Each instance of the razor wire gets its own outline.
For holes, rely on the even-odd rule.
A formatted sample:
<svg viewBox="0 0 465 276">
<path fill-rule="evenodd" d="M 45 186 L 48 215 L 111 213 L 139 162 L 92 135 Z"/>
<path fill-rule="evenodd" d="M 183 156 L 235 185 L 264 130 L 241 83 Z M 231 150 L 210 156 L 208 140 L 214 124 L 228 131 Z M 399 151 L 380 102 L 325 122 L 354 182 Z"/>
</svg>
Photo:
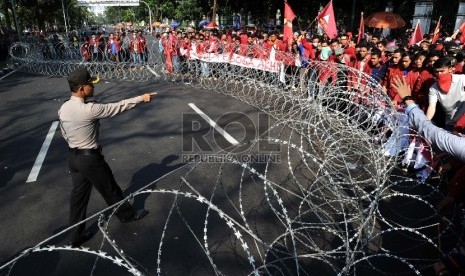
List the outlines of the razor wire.
<svg viewBox="0 0 465 276">
<path fill-rule="evenodd" d="M 137 263 L 111 236 L 110 227 L 113 216 L 120 204 L 108 207 L 87 220 L 109 211 L 111 215 L 99 217 L 99 225 L 102 235 L 102 244 L 98 250 L 46 244 L 52 237 L 27 250 L 0 267 L 10 273 L 21 258 L 44 251 L 76 251 L 97 256 L 92 272 L 98 264 L 97 260 L 109 260 L 134 275 L 170 273 L 164 253 L 174 217 L 180 218 L 192 240 L 204 255 L 212 275 L 361 275 L 410 273 L 420 275 L 429 268 L 441 252 L 440 240 L 454 232 L 452 225 L 447 225 L 437 233 L 441 218 L 432 202 L 444 196 L 437 186 L 403 173 L 398 164 L 408 165 L 414 156 L 432 156 L 431 146 L 407 126 L 405 115 L 396 111 L 376 80 L 352 68 L 331 62 L 312 62 L 301 68 L 293 65 L 296 57 L 291 54 L 273 53 L 273 59 L 268 49 L 245 49 L 265 54 L 266 58 L 240 54 L 240 45 L 224 45 L 220 51 L 210 53 L 207 48 L 198 48 L 187 57 L 169 64 L 164 53 L 160 52 L 159 40 L 148 43 L 146 52 L 137 59 L 131 59 L 131 53 L 126 50 L 112 56 L 108 48 L 91 53 L 87 44 L 16 43 L 10 49 L 10 56 L 22 71 L 45 75 L 65 76 L 75 68 L 84 66 L 94 75 L 110 80 L 163 82 L 186 85 L 231 96 L 272 116 L 275 123 L 260 137 L 211 156 L 214 162 L 202 159 L 190 163 L 152 182 L 129 196 L 133 198 L 146 194 L 159 198 L 169 199 L 170 207 L 156 248 L 156 271 L 147 271 L 149 265 Z M 260 142 L 280 147 L 280 163 L 271 158 L 256 162 L 252 158 L 260 153 Z M 223 261 L 228 256 L 238 261 L 235 268 L 228 267 Z M 164 182 L 179 182 L 179 188 L 164 188 Z M 199 225 L 198 216 L 192 216 L 192 208 L 202 214 L 203 223 Z M 430 162 L 423 162 L 420 171 L 432 170 Z M 196 187 L 196 183 L 212 183 L 208 190 Z M 112 244 L 113 251 L 103 252 L 104 244 Z M 216 179 L 208 178 L 204 172 L 216 172 Z M 223 245 L 225 240 L 234 245 Z"/>
</svg>

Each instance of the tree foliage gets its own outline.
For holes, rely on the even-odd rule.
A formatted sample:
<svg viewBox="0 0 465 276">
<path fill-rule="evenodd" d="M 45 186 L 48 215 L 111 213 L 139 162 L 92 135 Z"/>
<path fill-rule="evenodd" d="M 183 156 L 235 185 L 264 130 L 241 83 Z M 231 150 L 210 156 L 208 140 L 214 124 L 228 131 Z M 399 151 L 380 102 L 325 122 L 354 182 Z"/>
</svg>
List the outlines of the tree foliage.
<svg viewBox="0 0 465 276">
<path fill-rule="evenodd" d="M 184 20 L 190 21 L 191 20 L 198 20 L 202 15 L 202 8 L 201 8 L 196 0 L 185 0 L 180 3 L 180 4 L 175 11 L 175 13 L 174 18 L 179 21 Z"/>
<path fill-rule="evenodd" d="M 115 23 L 123 21 L 149 22 L 149 13 L 146 5 L 141 3 L 139 7 L 108 7 L 103 19 L 95 16 L 85 8 L 77 6 L 77 0 L 14 0 L 17 4 L 15 8 L 19 21 L 20 29 L 29 28 L 36 26 L 40 29 L 50 28 L 55 25 L 63 29 L 64 23 L 62 1 L 68 18 L 68 23 L 74 28 L 87 24 L 93 24 L 97 22 Z M 374 12 L 385 10 L 387 2 L 392 2 L 395 12 L 400 14 L 409 25 L 413 15 L 415 4 L 415 0 L 398 0 L 384 1 L 362 0 L 332 0 L 338 25 L 353 31 L 357 28 L 361 11 L 367 16 Z M 150 6 L 153 21 L 160 20 L 162 16 L 166 18 L 180 20 L 201 20 L 203 16 L 211 17 L 214 0 L 143 0 Z M 217 11 L 219 15 L 229 17 L 238 12 L 245 17 L 250 12 L 256 24 L 274 19 L 278 8 L 283 16 L 283 0 L 256 0 L 252 1 L 234 0 L 217 0 Z M 319 8 L 327 4 L 329 0 L 308 1 L 294 0 L 287 0 L 297 16 L 296 25 L 303 29 L 308 27 L 317 15 Z M 436 1 L 432 19 L 434 23 L 438 16 L 443 14 L 443 25 L 449 28 L 455 23 L 455 16 L 457 12 L 459 0 L 448 0 L 448 5 L 439 5 L 440 1 Z M 11 0 L 0 0 L 0 11 L 4 15 L 2 19 L 2 26 L 7 28 L 14 29 L 14 24 L 11 5 Z"/>
<path fill-rule="evenodd" d="M 66 16 L 67 22 L 71 27 L 75 28 L 82 25 L 91 15 L 87 9 L 77 6 L 77 0 L 63 0 L 63 6 L 62 1 L 58 0 L 15 0 L 16 4 L 15 9 L 17 15 L 19 27 L 22 30 L 31 28 L 42 30 L 51 29 L 55 26 L 60 30 L 64 29 L 64 21 Z M 15 29 L 12 11 L 11 0 L 2 0 L 0 6 L 3 14 L 5 15 L 1 25 L 9 29 Z"/>
</svg>

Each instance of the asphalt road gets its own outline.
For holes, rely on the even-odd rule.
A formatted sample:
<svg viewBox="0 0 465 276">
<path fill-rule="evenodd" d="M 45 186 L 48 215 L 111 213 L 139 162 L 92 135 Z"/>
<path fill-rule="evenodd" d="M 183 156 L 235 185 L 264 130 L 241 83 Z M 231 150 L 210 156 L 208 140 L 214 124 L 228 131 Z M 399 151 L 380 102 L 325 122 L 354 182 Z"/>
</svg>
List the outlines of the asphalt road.
<svg viewBox="0 0 465 276">
<path fill-rule="evenodd" d="M 45 252 L 34 252 L 16 262 L 9 273 L 8 269 L 0 270 L 1 275 L 131 275 L 126 267 L 121 267 L 118 258 L 125 257 L 124 264 L 132 263 L 144 275 L 168 275 L 250 275 L 257 267 L 267 263 L 267 273 L 259 269 L 261 274 L 282 275 L 295 275 L 297 270 L 315 275 L 336 275 L 335 271 L 345 265 L 343 256 L 331 251 L 340 246 L 339 237 L 330 231 L 309 230 L 299 224 L 289 226 L 283 216 L 289 209 L 291 217 L 310 225 L 320 223 L 319 212 L 332 214 L 334 206 L 325 202 L 325 188 L 319 163 L 304 156 L 299 150 L 310 146 L 284 125 L 273 125 L 274 121 L 259 110 L 229 96 L 181 84 L 128 81 L 109 81 L 104 79 L 94 90 L 98 102 L 111 102 L 153 91 L 159 92 L 151 103 L 142 103 L 134 109 L 112 118 L 102 120 L 100 141 L 105 157 L 126 195 L 147 187 L 146 193 L 135 196 L 134 205 L 150 212 L 144 220 L 124 225 L 116 219 L 110 219 L 104 233 L 98 229 L 96 217 L 86 224 L 95 235 L 83 245 L 93 251 L 64 249 L 46 251 L 48 246 L 65 246 L 68 238 L 65 232 L 41 245 Z M 66 162 L 67 146 L 56 126 L 58 109 L 70 96 L 67 79 L 14 72 L 0 79 L 0 267 L 23 251 L 61 232 L 68 227 L 69 197 L 71 190 L 71 182 Z M 424 242 L 419 247 L 415 238 L 406 239 L 402 233 L 394 237 L 384 237 L 382 243 L 370 244 L 370 253 L 376 255 L 381 244 L 402 256 L 420 260 L 418 266 L 427 275 L 432 272 L 430 265 L 438 253 Z M 255 162 L 246 169 L 232 162 L 188 163 L 187 159 L 229 150 L 249 153 L 272 152 L 279 160 L 270 164 Z M 411 272 L 407 266 L 394 258 L 388 259 L 370 260 L 376 269 L 361 264 L 356 270 L 356 275 L 379 275 L 381 271 L 396 273 Z M 294 245 L 287 236 L 293 227 L 303 238 L 295 248 L 304 248 L 304 256 L 314 248 L 324 251 L 322 261 L 317 258 L 301 258 L 297 268 L 292 256 Z M 388 199 L 379 206 L 391 210 L 396 206 L 423 219 L 424 206 L 403 205 Z M 247 144 L 272 126 L 271 137 L 282 139 L 287 148 L 267 143 L 253 145 Z M 89 216 L 99 213 L 108 206 L 94 189 L 87 211 Z M 31 172 L 48 136 L 50 142 L 36 179 Z M 226 137 L 213 129 L 202 116 L 193 109 L 194 105 L 232 136 Z M 336 226 L 341 219 L 336 211 L 327 221 L 336 224 L 335 231 L 344 235 L 352 231 Z M 303 203 L 301 195 L 312 197 L 310 207 Z M 247 143 L 240 148 L 231 147 L 235 140 Z M 427 237 L 434 237 L 437 233 L 429 233 Z M 314 145 L 320 145 L 318 136 Z"/>
<path fill-rule="evenodd" d="M 0 264 L 4 263 L 26 248 L 31 247 L 66 228 L 69 209 L 68 205 L 71 188 L 71 182 L 66 163 L 67 146 L 58 128 L 54 131 L 49 129 L 57 119 L 57 110 L 70 96 L 66 79 L 15 72 L 0 80 L 0 126 L 0 154 L 0 218 L 1 224 L 0 245 Z M 101 135 L 100 140 L 105 158 L 113 170 L 116 179 L 126 194 L 135 191 L 168 173 L 175 171 L 172 177 L 167 177 L 157 183 L 157 188 L 175 189 L 180 187 L 180 176 L 190 172 L 190 166 L 184 166 L 183 154 L 189 153 L 191 137 L 185 133 L 206 130 L 200 134 L 211 149 L 203 149 L 203 153 L 229 147 L 230 143 L 220 135 L 213 136 L 211 129 L 187 104 L 193 103 L 239 141 L 247 137 L 247 132 L 254 131 L 260 112 L 254 108 L 224 95 L 180 85 L 128 82 L 109 82 L 104 80 L 95 88 L 95 97 L 100 102 L 110 102 L 152 91 L 159 92 L 151 103 L 142 103 L 134 109 L 115 117 L 101 121 Z M 154 274 L 157 266 L 156 260 L 161 231 L 167 221 L 176 225 L 182 222 L 178 219 L 167 217 L 174 197 L 148 194 L 136 198 L 134 205 L 149 209 L 149 215 L 142 221 L 125 225 L 116 220 L 112 221 L 110 234 L 118 240 L 118 244 L 148 270 L 143 273 Z M 14 265 L 11 275 L 89 275 L 94 263 L 93 256 L 79 252 L 53 252 L 47 253 L 34 253 Z M 175 230 L 165 231 L 170 237 L 165 239 L 175 244 L 164 251 L 166 265 L 163 269 L 171 275 L 190 273 L 201 275 L 209 274 L 213 272 L 203 252 L 194 253 L 199 260 L 192 257 L 193 251 L 184 250 L 183 246 L 195 247 L 187 242 L 181 244 L 185 230 L 174 226 Z M 35 182 L 26 182 L 49 131 L 53 131 L 53 137 Z M 128 275 L 127 271 L 101 261 L 94 272 L 98 275 Z M 100 195 L 94 189 L 87 211 L 90 216 L 107 207 Z M 201 170 L 200 175 L 214 182 L 218 174 L 218 167 Z M 97 234 L 86 244 L 92 248 L 98 248 L 103 238 Z M 65 233 L 50 241 L 49 244 L 62 245 L 68 241 Z M 90 229 L 97 231 L 96 219 L 87 224 Z M 205 218 L 201 218 L 198 222 L 201 230 Z M 208 190 L 210 185 L 198 182 L 199 188 L 204 184 Z M 191 149 L 198 154 L 198 146 Z M 176 263 L 184 259 L 183 266 Z"/>
</svg>

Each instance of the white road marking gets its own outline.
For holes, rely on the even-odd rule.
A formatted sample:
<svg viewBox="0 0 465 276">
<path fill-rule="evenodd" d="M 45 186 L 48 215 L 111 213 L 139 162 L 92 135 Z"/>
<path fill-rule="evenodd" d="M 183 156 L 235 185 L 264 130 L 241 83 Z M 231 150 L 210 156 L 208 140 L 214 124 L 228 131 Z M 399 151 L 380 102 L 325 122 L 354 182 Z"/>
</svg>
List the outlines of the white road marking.
<svg viewBox="0 0 465 276">
<path fill-rule="evenodd" d="M 192 103 L 187 104 L 205 120 L 213 127 L 215 128 L 215 130 L 225 137 L 225 139 L 233 145 L 236 145 L 240 143 L 235 139 L 228 133 L 225 131 L 212 120 L 194 104 Z"/>
<path fill-rule="evenodd" d="M 5 75 L 0 78 L 0 80 L 2 80 L 12 74 L 18 70 L 16 69 L 12 71 Z"/>
<path fill-rule="evenodd" d="M 58 125 L 58 121 L 54 121 L 51 126 L 44 142 L 41 148 L 33 166 L 26 182 L 27 183 L 36 181 L 42 165 L 54 135 L 57 127 Z"/>
<path fill-rule="evenodd" d="M 160 77 L 160 75 L 152 69 L 152 68 L 147 65 L 144 66 L 151 72 L 151 73 L 157 77 Z"/>
</svg>

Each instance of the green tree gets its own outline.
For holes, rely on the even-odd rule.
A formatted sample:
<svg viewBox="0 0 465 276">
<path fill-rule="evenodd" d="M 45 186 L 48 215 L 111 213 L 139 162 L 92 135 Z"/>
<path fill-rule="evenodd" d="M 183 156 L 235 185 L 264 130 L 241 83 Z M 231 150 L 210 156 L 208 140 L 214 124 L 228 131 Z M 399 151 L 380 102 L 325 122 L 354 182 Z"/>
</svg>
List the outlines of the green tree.
<svg viewBox="0 0 465 276">
<path fill-rule="evenodd" d="M 62 2 L 55 0 L 16 0 L 15 10 L 17 14 L 19 29 L 23 30 L 26 28 L 37 28 L 40 30 L 44 30 L 49 29 L 53 26 L 57 26 L 60 30 L 64 30 L 64 19 Z M 85 18 L 88 17 L 89 12 L 87 8 L 77 7 L 77 0 L 63 0 L 65 10 L 65 14 L 67 13 L 70 25 L 79 26 L 83 24 Z M 0 7 L 5 17 L 5 26 L 8 28 L 13 28 L 14 24 L 13 17 L 11 11 L 12 9 L 10 0 L 2 0 L 0 3 Z"/>
<path fill-rule="evenodd" d="M 175 17 L 176 13 L 176 8 L 174 3 L 172 2 L 162 2 L 164 3 L 160 4 L 160 7 L 163 12 L 163 18 L 167 18 L 172 19 Z"/>
<path fill-rule="evenodd" d="M 119 23 L 119 22 L 123 21 L 121 15 L 123 7 L 107 7 L 104 13 L 105 18 L 106 22 L 113 24 Z"/>
<path fill-rule="evenodd" d="M 9 1 L 1 1 L 0 5 L 1 9 L 1 13 L 3 14 L 2 22 L 0 22 L 2 27 L 4 26 L 7 29 L 11 29 L 12 27 L 12 21 L 9 10 L 11 9 L 11 2 Z"/>
<path fill-rule="evenodd" d="M 64 20 L 62 10 L 61 1 L 47 0 L 18 0 L 17 3 L 21 8 L 17 10 L 18 20 L 21 28 L 33 25 L 38 27 L 40 30 L 44 30 L 49 29 L 56 25 L 58 27 L 62 26 L 64 30 Z M 34 15 L 31 17 L 31 11 L 34 11 Z"/>
<path fill-rule="evenodd" d="M 123 7 L 113 6 L 111 7 L 107 7 L 104 13 L 105 22 L 109 23 L 114 24 L 122 22 L 134 22 L 136 18 L 136 15 L 133 7 Z"/>
<path fill-rule="evenodd" d="M 197 20 L 201 18 L 202 12 L 202 8 L 201 8 L 196 0 L 184 0 L 176 7 L 174 18 L 177 20 Z"/>
<path fill-rule="evenodd" d="M 127 22 L 135 22 L 135 13 L 131 8 L 127 8 L 123 10 L 122 17 L 122 21 Z"/>
</svg>

